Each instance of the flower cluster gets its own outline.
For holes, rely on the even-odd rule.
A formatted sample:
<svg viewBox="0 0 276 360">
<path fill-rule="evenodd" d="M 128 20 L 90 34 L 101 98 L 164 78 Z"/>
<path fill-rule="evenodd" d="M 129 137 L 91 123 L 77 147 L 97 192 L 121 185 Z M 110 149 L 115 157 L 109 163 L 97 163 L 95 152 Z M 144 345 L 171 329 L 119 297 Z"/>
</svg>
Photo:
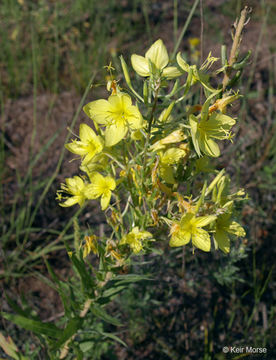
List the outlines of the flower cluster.
<svg viewBox="0 0 276 360">
<path fill-rule="evenodd" d="M 135 72 L 143 78 L 143 92 L 134 90 L 126 61 L 121 57 L 123 73 L 129 89 L 122 90 L 115 79 L 109 65 L 110 79 L 107 88 L 113 92 L 108 98 L 89 102 L 83 109 L 86 115 L 92 120 L 91 127 L 85 124 L 80 124 L 79 137 L 66 144 L 66 149 L 80 157 L 82 175 L 67 179 L 58 192 L 58 198 L 61 206 L 83 205 L 87 200 L 100 199 L 101 209 L 105 211 L 107 222 L 114 231 L 106 241 L 104 254 L 118 261 L 143 251 L 149 251 L 153 245 L 152 240 L 165 240 L 169 237 L 169 245 L 173 247 L 183 246 L 191 242 L 193 247 L 208 252 L 212 248 L 221 250 L 227 254 L 230 250 L 230 238 L 234 236 L 243 237 L 245 232 L 235 219 L 235 203 L 246 198 L 243 190 L 230 194 L 230 179 L 223 170 L 219 173 L 209 164 L 209 159 L 220 156 L 219 142 L 233 139 L 232 129 L 237 121 L 226 114 L 230 104 L 240 97 L 230 89 L 215 88 L 211 85 L 209 69 L 218 59 L 209 55 L 199 69 L 196 65 L 189 65 L 179 52 L 175 61 L 170 60 L 166 48 L 160 38 L 149 48 L 144 57 L 136 54 L 131 56 L 131 63 Z M 187 102 L 188 95 L 200 86 L 205 95 L 205 101 L 201 104 Z M 91 251 L 98 252 L 94 237 L 86 237 L 84 248 L 85 257 Z"/>
</svg>

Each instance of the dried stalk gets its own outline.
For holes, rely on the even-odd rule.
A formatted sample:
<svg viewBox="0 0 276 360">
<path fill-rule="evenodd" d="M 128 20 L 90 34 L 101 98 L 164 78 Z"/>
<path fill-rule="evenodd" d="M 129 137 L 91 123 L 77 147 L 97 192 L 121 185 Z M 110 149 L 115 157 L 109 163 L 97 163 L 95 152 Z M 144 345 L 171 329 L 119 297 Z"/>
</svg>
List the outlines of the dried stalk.
<svg viewBox="0 0 276 360">
<path fill-rule="evenodd" d="M 247 16 L 251 11 L 251 9 L 246 6 L 245 7 L 241 12 L 240 18 L 237 25 L 237 19 L 234 25 L 236 30 L 235 33 L 228 63 L 230 70 L 226 71 L 226 72 L 223 79 L 223 89 L 224 91 L 229 81 L 229 77 L 231 70 L 231 66 L 236 62 L 238 54 L 239 46 L 241 41 L 241 37 L 242 31 L 245 25 L 248 23 L 249 19 L 247 21 Z"/>
</svg>

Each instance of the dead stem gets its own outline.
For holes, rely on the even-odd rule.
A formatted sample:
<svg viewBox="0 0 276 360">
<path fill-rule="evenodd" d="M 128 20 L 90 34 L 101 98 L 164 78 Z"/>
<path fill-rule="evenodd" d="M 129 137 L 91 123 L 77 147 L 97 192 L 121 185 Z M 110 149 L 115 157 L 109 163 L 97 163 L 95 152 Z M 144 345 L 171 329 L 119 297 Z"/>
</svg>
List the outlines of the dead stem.
<svg viewBox="0 0 276 360">
<path fill-rule="evenodd" d="M 246 19 L 248 14 L 251 12 L 251 9 L 246 6 L 245 6 L 241 13 L 239 21 L 237 19 L 234 25 L 235 29 L 236 29 L 231 50 L 230 55 L 228 62 L 228 64 L 230 68 L 227 72 L 227 69 L 223 79 L 223 89 L 224 91 L 229 81 L 229 77 L 231 70 L 231 66 L 236 62 L 238 54 L 239 46 L 241 41 L 241 37 L 242 31 L 245 25 L 248 23 L 249 19 Z"/>
</svg>

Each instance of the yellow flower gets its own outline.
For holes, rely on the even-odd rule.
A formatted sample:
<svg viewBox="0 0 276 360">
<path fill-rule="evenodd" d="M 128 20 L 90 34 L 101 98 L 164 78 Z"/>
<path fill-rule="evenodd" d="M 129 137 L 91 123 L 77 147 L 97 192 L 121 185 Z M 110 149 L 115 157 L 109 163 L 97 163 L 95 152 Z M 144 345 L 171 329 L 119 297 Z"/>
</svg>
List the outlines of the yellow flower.
<svg viewBox="0 0 276 360">
<path fill-rule="evenodd" d="M 159 169 L 160 175 L 167 183 L 171 184 L 175 184 L 176 182 L 175 178 L 174 177 L 174 165 L 180 162 L 180 160 L 184 158 L 188 153 L 188 149 L 184 149 L 173 147 L 172 147 L 163 152 L 162 150 L 159 154 L 160 156 L 160 162 Z"/>
<path fill-rule="evenodd" d="M 86 198 L 85 194 L 84 193 L 86 186 L 83 180 L 79 176 L 75 176 L 72 178 L 68 178 L 65 180 L 66 184 L 61 184 L 61 191 L 69 194 L 74 196 L 68 197 L 62 197 L 59 191 L 58 196 L 59 201 L 63 198 L 67 199 L 65 201 L 65 202 L 58 204 L 61 206 L 65 207 L 69 207 L 76 204 L 77 203 L 81 206 L 83 205 Z"/>
<path fill-rule="evenodd" d="M 221 140 L 229 138 L 231 128 L 235 124 L 235 120 L 230 117 L 223 114 L 214 112 L 210 116 L 203 120 L 199 122 L 195 116 L 191 115 L 189 119 L 191 130 L 192 140 L 196 151 L 199 156 L 201 155 L 201 151 L 205 154 L 212 157 L 218 157 L 220 154 L 220 150 L 218 144 L 212 139 L 217 139 Z"/>
<path fill-rule="evenodd" d="M 115 189 L 116 185 L 116 184 L 115 180 L 111 177 L 107 176 L 108 177 L 104 177 L 99 173 L 96 172 L 90 175 L 91 184 L 87 185 L 85 191 L 85 196 L 89 199 L 95 199 L 99 197 L 101 197 L 101 206 L 102 210 L 105 210 L 108 206 L 110 202 L 111 196 L 111 191 Z"/>
<path fill-rule="evenodd" d="M 80 155 L 85 157 L 84 158 L 81 164 L 85 165 L 97 154 L 101 152 L 103 148 L 103 141 L 100 136 L 97 136 L 93 130 L 87 125 L 85 124 L 81 124 L 80 127 L 79 133 L 80 137 L 80 141 L 75 140 L 65 145 L 66 149 L 73 153 Z"/>
<path fill-rule="evenodd" d="M 92 159 L 92 160 L 85 164 L 83 162 L 80 167 L 80 170 L 87 173 L 90 178 L 91 173 L 92 174 L 96 171 L 101 171 L 105 169 L 108 164 L 108 159 L 106 155 L 102 153 L 95 155 Z"/>
<path fill-rule="evenodd" d="M 240 237 L 244 237 L 246 234 L 242 226 L 236 222 L 231 220 L 231 215 L 229 212 L 218 217 L 216 223 L 216 230 L 214 234 L 215 246 L 220 248 L 224 253 L 228 253 L 230 250 L 230 241 L 228 233 L 229 234 L 233 234 Z"/>
<path fill-rule="evenodd" d="M 102 99 L 91 102 L 84 106 L 84 112 L 93 120 L 97 123 L 106 126 L 105 135 L 105 145 L 108 147 L 113 146 L 123 139 L 129 129 L 136 130 L 142 128 L 143 119 L 139 111 L 138 107 L 133 105 L 129 94 L 119 93 L 115 95 L 111 95 L 107 100 Z"/>
<path fill-rule="evenodd" d="M 174 131 L 164 138 L 161 139 L 156 142 L 151 146 L 151 150 L 156 151 L 161 150 L 166 148 L 166 144 L 167 145 L 180 142 L 186 139 L 187 137 L 183 132 L 182 130 L 176 130 Z"/>
<path fill-rule="evenodd" d="M 143 247 L 142 242 L 144 239 L 152 237 L 152 235 L 150 232 L 144 231 L 140 231 L 138 227 L 136 226 L 126 235 L 121 239 L 120 244 L 121 245 L 128 244 L 131 248 L 135 254 L 140 252 L 141 251 Z"/>
<path fill-rule="evenodd" d="M 196 37 L 192 38 L 189 38 L 188 40 L 191 47 L 195 47 L 199 45 L 200 43 L 200 39 Z"/>
<path fill-rule="evenodd" d="M 201 228 L 216 220 L 216 216 L 213 215 L 196 217 L 194 213 L 188 212 L 181 218 L 180 222 L 177 222 L 172 226 L 170 234 L 171 234 L 170 246 L 175 247 L 182 246 L 188 244 L 192 239 L 192 244 L 196 247 L 204 251 L 209 252 L 211 247 L 210 235 L 207 231 Z"/>
<path fill-rule="evenodd" d="M 131 60 L 132 66 L 137 73 L 141 76 L 145 77 L 150 76 L 151 72 L 155 72 L 157 71 L 161 72 L 164 77 L 168 78 L 172 78 L 177 77 L 182 75 L 181 71 L 179 71 L 177 67 L 167 67 L 168 61 L 169 63 L 169 58 L 166 47 L 161 39 L 159 39 L 152 45 L 146 53 L 145 57 L 138 55 L 134 54 L 131 56 Z"/>
</svg>

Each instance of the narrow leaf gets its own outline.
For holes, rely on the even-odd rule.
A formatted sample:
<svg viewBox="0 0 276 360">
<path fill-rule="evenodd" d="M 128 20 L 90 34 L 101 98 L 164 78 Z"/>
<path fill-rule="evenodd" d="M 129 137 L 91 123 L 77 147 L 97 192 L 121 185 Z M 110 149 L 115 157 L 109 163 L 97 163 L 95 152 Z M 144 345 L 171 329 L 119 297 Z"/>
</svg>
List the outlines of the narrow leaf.
<svg viewBox="0 0 276 360">
<path fill-rule="evenodd" d="M 41 334 L 52 337 L 57 338 L 59 338 L 62 334 L 62 330 L 55 326 L 54 324 L 50 323 L 43 323 L 43 322 L 27 318 L 19 315 L 15 315 L 2 312 L 2 316 L 6 319 L 12 322 L 17 325 L 33 332 L 37 334 Z"/>
</svg>

